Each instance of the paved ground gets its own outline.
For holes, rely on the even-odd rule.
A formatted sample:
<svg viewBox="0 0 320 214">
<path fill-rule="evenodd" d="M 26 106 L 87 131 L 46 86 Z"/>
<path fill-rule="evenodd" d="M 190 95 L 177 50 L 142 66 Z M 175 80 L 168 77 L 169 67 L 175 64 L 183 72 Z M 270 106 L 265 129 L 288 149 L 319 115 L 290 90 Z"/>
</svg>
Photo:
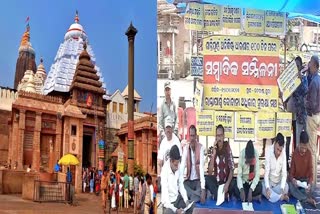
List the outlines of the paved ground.
<svg viewBox="0 0 320 214">
<path fill-rule="evenodd" d="M 97 196 L 93 194 L 85 193 L 87 194 L 80 194 L 76 195 L 76 206 L 70 206 L 69 204 L 59 203 L 40 203 L 29 201 L 23 200 L 20 195 L 0 195 L 0 214 L 61 214 L 73 213 L 78 214 L 84 214 L 99 213 L 104 214 L 103 210 L 101 206 L 101 196 Z M 122 212 L 118 212 L 119 213 L 133 213 L 133 209 L 126 210 L 124 208 Z M 117 213 L 116 211 L 112 211 L 111 213 Z M 107 209 L 107 214 L 109 211 Z"/>
</svg>

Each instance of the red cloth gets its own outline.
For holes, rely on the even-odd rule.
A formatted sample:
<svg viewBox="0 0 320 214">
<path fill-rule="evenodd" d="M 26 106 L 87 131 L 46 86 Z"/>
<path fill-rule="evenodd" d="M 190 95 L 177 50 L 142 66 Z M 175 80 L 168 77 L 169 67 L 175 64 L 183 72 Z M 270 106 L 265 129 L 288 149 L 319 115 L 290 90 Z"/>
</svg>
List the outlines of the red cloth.
<svg viewBox="0 0 320 214">
<path fill-rule="evenodd" d="M 253 158 L 249 164 L 250 166 L 249 173 L 249 181 L 252 181 L 254 179 L 255 175 L 255 168 L 256 160 L 254 157 L 254 160 Z"/>
</svg>

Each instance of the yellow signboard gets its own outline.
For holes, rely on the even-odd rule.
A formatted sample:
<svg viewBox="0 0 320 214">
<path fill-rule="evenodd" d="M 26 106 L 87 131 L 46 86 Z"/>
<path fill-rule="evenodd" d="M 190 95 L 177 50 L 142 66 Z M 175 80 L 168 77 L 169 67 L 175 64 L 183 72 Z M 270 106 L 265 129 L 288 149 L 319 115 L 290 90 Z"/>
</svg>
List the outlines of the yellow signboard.
<svg viewBox="0 0 320 214">
<path fill-rule="evenodd" d="M 214 115 L 215 119 L 215 125 L 217 126 L 221 124 L 222 125 L 223 125 L 225 132 L 225 137 L 228 138 L 234 139 L 234 112 L 228 111 L 215 111 Z"/>
<path fill-rule="evenodd" d="M 204 6 L 203 4 L 204 16 L 204 30 L 209 32 L 220 31 L 222 28 L 222 19 L 221 6 L 210 4 L 205 4 Z"/>
<path fill-rule="evenodd" d="M 290 137 L 292 133 L 292 113 L 283 112 L 279 112 L 277 113 L 276 124 L 276 133 L 281 133 L 286 137 Z"/>
<path fill-rule="evenodd" d="M 275 137 L 276 135 L 276 122 L 275 113 L 259 112 L 256 114 L 257 120 L 257 124 L 256 129 L 257 137 L 260 139 L 267 138 L 265 139 L 270 139 Z"/>
<path fill-rule="evenodd" d="M 254 140 L 255 136 L 255 117 L 254 113 L 250 112 L 236 112 L 236 130 L 235 132 L 236 136 L 235 138 L 237 139 L 241 138 L 250 139 Z"/>
<path fill-rule="evenodd" d="M 214 35 L 203 39 L 203 55 L 233 55 L 254 56 L 258 56 L 279 57 L 280 44 L 280 40 L 276 38 L 263 37 L 241 36 L 218 36 Z"/>
<path fill-rule="evenodd" d="M 222 9 L 222 17 L 223 27 L 233 29 L 240 29 L 241 27 L 241 14 L 242 10 L 241 8 L 225 6 Z"/>
<path fill-rule="evenodd" d="M 125 172 L 124 171 L 124 153 L 121 151 L 119 151 L 118 154 L 117 167 L 117 171 Z"/>
<path fill-rule="evenodd" d="M 264 34 L 264 22 L 265 24 L 264 18 L 265 14 L 263 10 L 248 9 L 244 9 L 244 21 L 243 30 L 247 33 L 260 34 Z"/>
<path fill-rule="evenodd" d="M 301 83 L 301 81 L 298 76 L 298 69 L 294 59 L 281 74 L 277 80 L 279 87 L 280 90 L 283 94 L 283 100 L 286 101 L 291 95 L 299 86 Z"/>
<path fill-rule="evenodd" d="M 269 11 L 265 11 L 265 34 L 274 35 L 285 35 L 286 29 L 286 13 L 281 12 Z"/>
<path fill-rule="evenodd" d="M 184 18 L 185 28 L 189 30 L 202 30 L 204 25 L 203 24 L 204 19 L 203 10 L 203 5 L 199 3 L 196 3 L 192 2 L 194 3 L 189 3 L 187 9 L 186 8 L 186 13 Z"/>
<path fill-rule="evenodd" d="M 214 111 L 204 111 L 200 112 L 197 112 L 197 123 L 198 135 L 201 136 L 214 136 L 215 134 L 215 130 L 214 115 Z"/>
<path fill-rule="evenodd" d="M 201 111 L 202 106 L 203 90 L 203 85 L 197 81 L 194 95 L 194 107 L 195 107 L 197 111 Z"/>
<path fill-rule="evenodd" d="M 221 110 L 244 111 L 257 111 L 278 112 L 278 86 L 247 85 L 236 85 L 214 84 L 204 84 L 204 100 L 203 105 L 204 109 L 209 110 Z"/>
</svg>

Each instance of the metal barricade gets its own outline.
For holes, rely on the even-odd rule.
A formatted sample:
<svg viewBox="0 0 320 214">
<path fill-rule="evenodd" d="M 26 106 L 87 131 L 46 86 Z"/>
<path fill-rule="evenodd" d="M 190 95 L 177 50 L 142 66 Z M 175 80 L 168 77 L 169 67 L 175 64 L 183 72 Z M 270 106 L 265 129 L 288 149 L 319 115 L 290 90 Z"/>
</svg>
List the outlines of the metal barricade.
<svg viewBox="0 0 320 214">
<path fill-rule="evenodd" d="M 71 193 L 72 195 L 72 192 L 71 183 L 63 182 L 51 181 L 47 181 L 35 180 L 34 183 L 34 190 L 33 201 L 38 202 L 71 202 L 72 198 Z"/>
</svg>

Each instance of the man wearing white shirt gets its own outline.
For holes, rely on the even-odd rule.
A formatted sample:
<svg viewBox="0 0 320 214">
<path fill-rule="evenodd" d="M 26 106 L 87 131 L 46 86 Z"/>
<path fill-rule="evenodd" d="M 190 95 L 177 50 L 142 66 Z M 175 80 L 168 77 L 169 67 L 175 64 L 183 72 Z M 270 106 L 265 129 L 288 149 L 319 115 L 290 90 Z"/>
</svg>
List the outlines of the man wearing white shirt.
<svg viewBox="0 0 320 214">
<path fill-rule="evenodd" d="M 205 189 L 204 166 L 204 149 L 202 145 L 197 141 L 197 130 L 195 126 L 191 125 L 189 129 L 190 136 L 190 143 L 184 148 L 183 153 L 181 164 L 181 173 L 184 174 L 185 167 L 187 167 L 187 178 L 184 184 L 186 191 L 187 189 L 188 198 L 192 201 L 197 202 L 201 201 L 203 204 L 205 201 Z"/>
<path fill-rule="evenodd" d="M 161 183 L 160 179 L 161 169 L 163 165 L 169 158 L 169 156 L 170 150 L 173 145 L 177 145 L 179 149 L 180 154 L 182 154 L 181 145 L 181 144 L 177 136 L 173 134 L 173 121 L 171 117 L 167 117 L 165 123 L 165 134 L 166 134 L 165 138 L 161 142 L 158 154 L 158 179 Z"/>
<path fill-rule="evenodd" d="M 262 184 L 262 194 L 271 202 L 276 202 L 282 200 L 289 201 L 288 192 L 288 185 L 286 181 L 287 179 L 286 155 L 284 147 L 285 143 L 284 140 L 284 136 L 279 132 L 276 137 L 275 142 L 272 146 L 270 146 L 266 154 L 265 161 L 265 170 L 264 181 Z"/>
<path fill-rule="evenodd" d="M 169 159 L 165 163 L 161 172 L 161 184 L 162 188 L 161 201 L 164 207 L 163 214 L 171 214 L 176 213 L 180 214 L 184 213 L 183 209 L 189 205 L 189 203 L 186 190 L 185 190 L 183 182 L 184 182 L 183 174 L 180 171 L 180 162 L 181 158 L 178 146 L 174 145 L 170 150 Z M 193 211 L 193 206 L 185 212 L 187 214 L 191 214 Z"/>
</svg>

